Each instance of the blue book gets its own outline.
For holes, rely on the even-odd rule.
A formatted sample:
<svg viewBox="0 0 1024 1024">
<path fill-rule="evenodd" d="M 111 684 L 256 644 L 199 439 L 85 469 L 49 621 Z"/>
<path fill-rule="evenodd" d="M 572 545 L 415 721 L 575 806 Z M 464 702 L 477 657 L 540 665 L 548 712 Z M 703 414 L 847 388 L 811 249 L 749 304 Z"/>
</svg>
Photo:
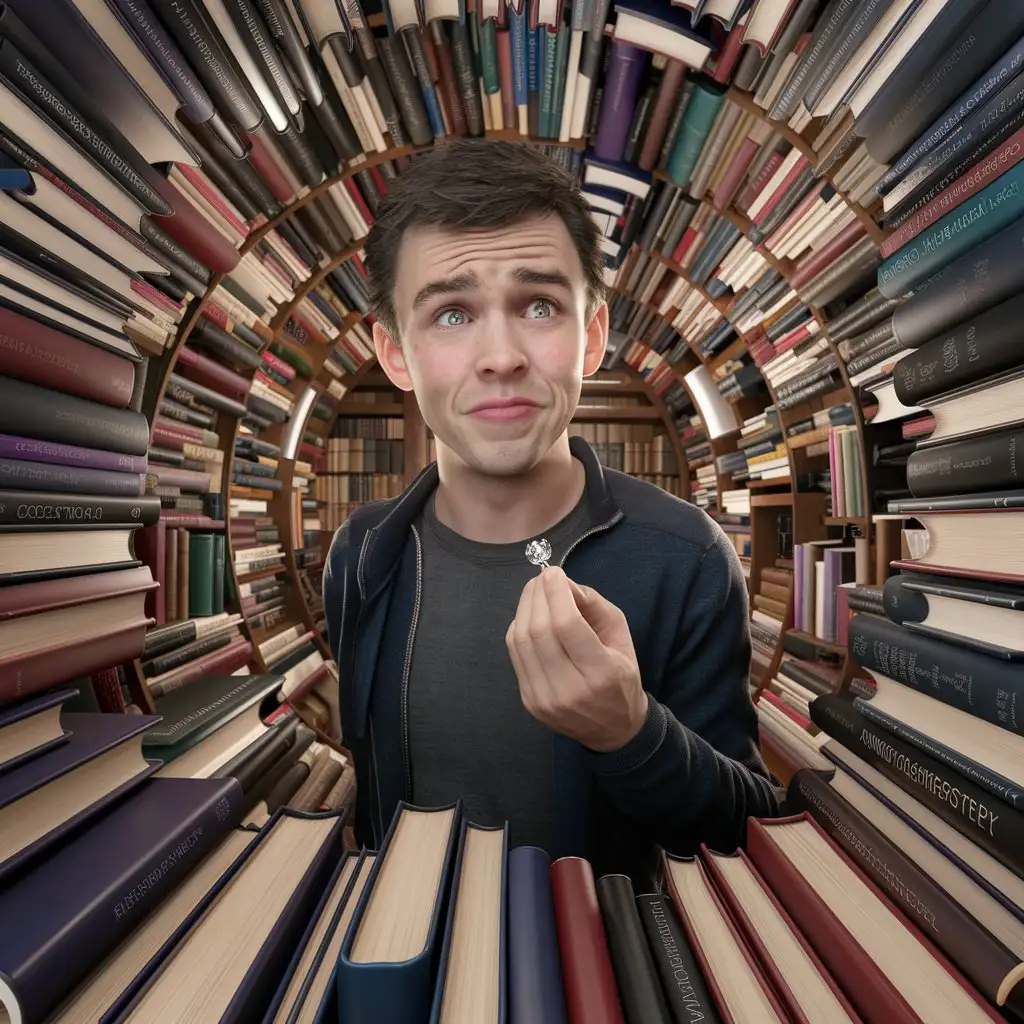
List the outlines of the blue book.
<svg viewBox="0 0 1024 1024">
<path fill-rule="evenodd" d="M 392 1021 L 407 1024 L 425 1024 L 429 1022 L 440 957 L 449 889 L 459 833 L 461 801 L 443 808 L 419 808 L 400 801 L 342 945 L 336 973 L 339 1019 L 347 1024 L 381 1024 Z M 381 882 L 383 871 L 392 859 L 400 865 L 398 872 L 406 872 L 410 864 L 419 865 L 419 886 L 414 898 L 424 901 L 431 907 L 423 940 L 411 954 L 369 959 L 361 948 L 360 937 L 364 928 L 376 932 L 387 925 L 372 911 L 386 902 L 371 903 L 378 886 L 387 885 L 387 878 Z M 421 836 L 430 834 L 430 848 Z"/>
<path fill-rule="evenodd" d="M 0 150 L 0 190 L 6 191 L 23 190 L 30 190 L 32 186 L 31 173 L 12 157 Z"/>
</svg>

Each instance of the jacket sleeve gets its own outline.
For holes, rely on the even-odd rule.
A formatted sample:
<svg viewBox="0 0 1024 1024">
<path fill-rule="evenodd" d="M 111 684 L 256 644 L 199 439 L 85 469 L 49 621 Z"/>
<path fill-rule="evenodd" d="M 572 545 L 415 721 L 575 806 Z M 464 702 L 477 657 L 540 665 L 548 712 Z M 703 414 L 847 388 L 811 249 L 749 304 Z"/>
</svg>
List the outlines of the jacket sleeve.
<svg viewBox="0 0 1024 1024">
<path fill-rule="evenodd" d="M 664 677 L 658 687 L 660 701 L 649 695 L 648 716 L 639 733 L 619 751 L 587 752 L 602 788 L 621 814 L 634 822 L 669 852 L 681 855 L 694 854 L 702 841 L 713 849 L 732 850 L 743 841 L 747 818 L 777 815 L 779 803 L 758 750 L 757 718 L 746 686 L 751 654 L 746 586 L 738 558 L 724 534 L 720 532 L 702 556 Z"/>
</svg>

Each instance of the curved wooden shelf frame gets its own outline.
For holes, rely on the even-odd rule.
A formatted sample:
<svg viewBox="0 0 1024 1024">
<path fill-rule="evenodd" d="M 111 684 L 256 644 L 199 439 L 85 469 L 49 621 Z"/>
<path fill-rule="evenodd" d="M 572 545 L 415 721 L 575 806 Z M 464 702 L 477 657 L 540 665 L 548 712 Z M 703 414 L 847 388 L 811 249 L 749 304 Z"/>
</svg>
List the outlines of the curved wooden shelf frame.
<svg viewBox="0 0 1024 1024">
<path fill-rule="evenodd" d="M 314 188 L 308 189 L 276 217 L 253 229 L 239 249 L 240 256 L 246 254 L 266 235 L 309 203 L 326 194 L 335 184 L 342 183 L 359 172 L 393 160 L 397 160 L 434 148 L 432 144 L 425 147 L 395 147 L 369 155 L 360 163 L 346 167 L 338 174 L 326 179 Z M 172 344 L 164 350 L 162 372 L 147 381 L 143 410 L 152 423 L 163 399 L 181 347 L 188 339 L 204 308 L 224 275 L 214 273 L 204 295 L 194 299 L 180 325 Z M 335 268 L 358 251 L 358 246 L 346 250 L 315 270 L 296 290 L 294 298 L 276 312 L 271 325 L 276 334 L 287 320 L 295 306 Z M 487 137 L 497 140 L 524 141 L 539 145 L 578 149 L 585 149 L 585 143 L 578 139 L 563 143 L 551 139 L 529 138 L 510 131 L 492 131 L 486 133 Z M 851 208 L 877 246 L 886 234 L 863 207 L 851 202 L 845 193 L 837 189 L 845 204 Z M 866 471 L 866 449 L 862 420 L 844 364 L 840 358 L 839 362 L 844 391 L 856 412 L 857 435 L 863 464 Z M 725 96 L 741 109 L 753 114 L 762 121 L 767 121 L 764 112 L 753 101 L 749 94 L 731 86 Z M 816 161 L 816 154 L 809 143 L 783 123 L 771 122 L 773 128 L 812 161 Z M 658 398 L 657 402 L 669 431 L 681 472 L 686 463 L 684 451 L 675 430 L 671 415 Z M 228 503 L 230 495 L 230 472 L 225 471 L 222 483 L 225 505 L 228 559 L 234 574 L 233 560 L 230 556 L 230 518 L 228 514 Z M 785 261 L 779 261 L 762 246 L 756 248 L 787 280 L 791 269 Z M 816 515 L 807 509 L 807 530 L 822 530 L 835 523 L 825 521 L 819 511 Z M 243 615 L 244 631 L 254 646 L 254 660 L 259 668 L 264 668 L 256 647 L 259 630 L 253 630 Z M 794 494 L 794 541 L 799 543 L 805 530 L 798 528 L 798 495 Z M 688 281 L 725 315 L 728 303 L 713 299 L 700 287 Z M 280 460 L 291 464 L 284 469 L 288 476 L 288 488 L 282 487 L 281 494 L 290 494 L 294 465 L 292 460 Z M 744 217 L 740 214 L 730 210 L 722 211 L 742 229 Z M 722 355 L 709 360 L 694 352 L 700 362 L 713 368 L 721 359 Z M 659 256 L 660 261 L 680 276 L 686 277 L 681 268 Z M 232 451 L 239 423 L 233 421 L 230 447 L 225 453 L 227 457 Z M 787 445 L 792 480 L 795 476 L 794 451 Z M 868 495 L 865 477 L 862 473 L 861 486 L 866 508 Z M 294 550 L 289 543 L 285 543 L 286 559 L 294 560 Z M 871 523 L 867 516 L 852 522 L 865 528 Z M 311 617 L 302 597 L 303 621 L 311 621 Z M 286 515 L 285 533 L 290 535 L 290 515 Z M 766 380 L 769 397 L 775 402 L 775 393 Z M 676 377 L 685 385 L 682 373 L 676 372 Z M 820 311 L 813 310 L 815 316 L 822 323 Z M 806 411 L 806 403 L 793 408 Z M 658 397 L 648 390 L 649 396 L 653 402 Z M 716 457 L 724 452 L 713 446 Z M 136 661 L 136 671 L 141 681 L 141 672 Z M 721 491 L 723 481 L 730 478 L 726 477 L 718 482 Z M 326 357 L 326 350 L 320 362 L 321 368 Z M 320 367 L 314 369 L 314 382 Z M 741 337 L 742 344 L 746 348 L 746 339 Z M 685 477 L 689 486 L 688 468 Z M 308 418 L 302 432 L 307 429 Z M 142 683 L 143 692 L 149 697 Z"/>
</svg>

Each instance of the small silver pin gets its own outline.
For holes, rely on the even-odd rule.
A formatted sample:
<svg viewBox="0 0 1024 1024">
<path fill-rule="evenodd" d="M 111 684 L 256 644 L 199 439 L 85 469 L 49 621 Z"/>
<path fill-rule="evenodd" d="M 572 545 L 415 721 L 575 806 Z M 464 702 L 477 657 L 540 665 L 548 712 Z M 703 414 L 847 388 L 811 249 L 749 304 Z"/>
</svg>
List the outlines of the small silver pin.
<svg viewBox="0 0 1024 1024">
<path fill-rule="evenodd" d="M 550 567 L 549 560 L 552 554 L 552 550 L 550 542 L 544 538 L 530 541 L 526 548 L 525 554 L 528 561 L 542 569 Z"/>
</svg>

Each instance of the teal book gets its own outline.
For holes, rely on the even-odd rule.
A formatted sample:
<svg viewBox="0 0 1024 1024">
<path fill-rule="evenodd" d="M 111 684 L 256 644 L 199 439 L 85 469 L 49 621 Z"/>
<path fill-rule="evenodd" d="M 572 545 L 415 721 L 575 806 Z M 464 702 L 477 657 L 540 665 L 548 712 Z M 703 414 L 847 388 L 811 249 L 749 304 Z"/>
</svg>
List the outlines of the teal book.
<svg viewBox="0 0 1024 1024">
<path fill-rule="evenodd" d="M 673 182 L 681 188 L 686 188 L 705 143 L 724 101 L 724 90 L 711 80 L 698 80 L 695 85 L 666 168 Z"/>
<path fill-rule="evenodd" d="M 1024 215 L 1024 164 L 1017 164 L 967 202 L 957 207 L 894 253 L 879 266 L 877 278 L 879 291 L 885 298 L 897 298 L 912 291 L 958 257 L 981 244 L 999 231 Z"/>
</svg>

